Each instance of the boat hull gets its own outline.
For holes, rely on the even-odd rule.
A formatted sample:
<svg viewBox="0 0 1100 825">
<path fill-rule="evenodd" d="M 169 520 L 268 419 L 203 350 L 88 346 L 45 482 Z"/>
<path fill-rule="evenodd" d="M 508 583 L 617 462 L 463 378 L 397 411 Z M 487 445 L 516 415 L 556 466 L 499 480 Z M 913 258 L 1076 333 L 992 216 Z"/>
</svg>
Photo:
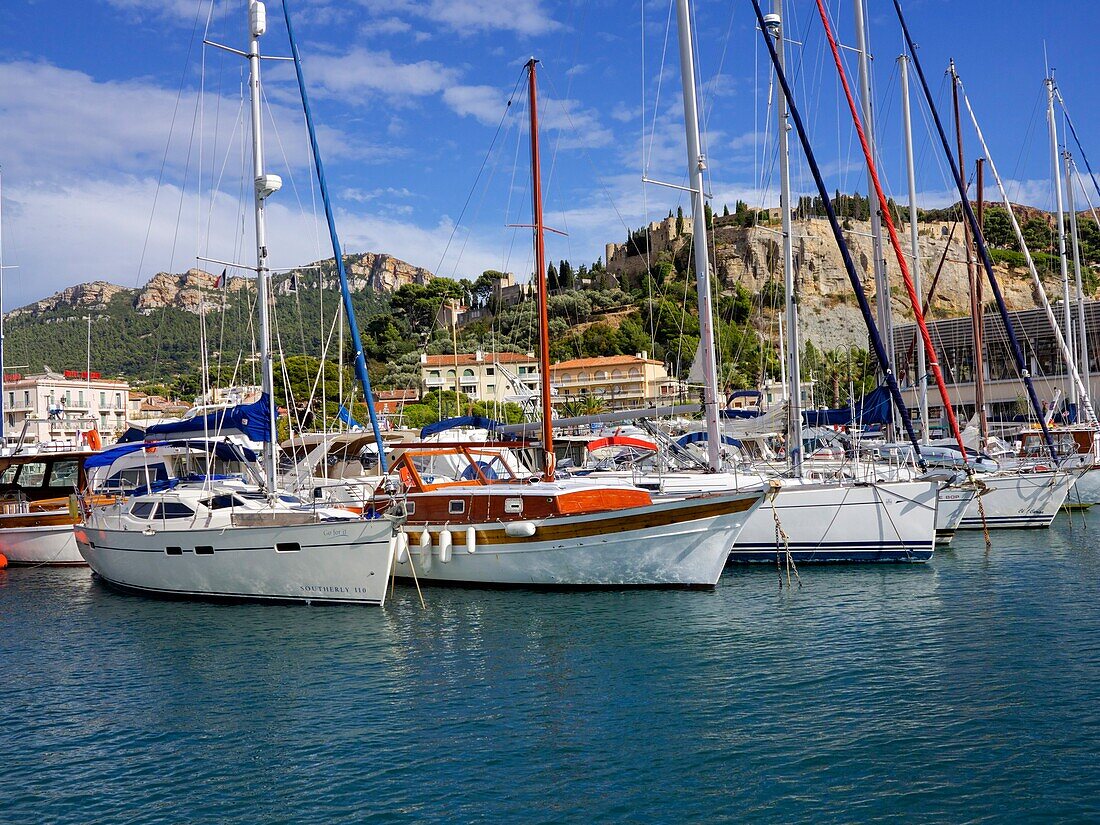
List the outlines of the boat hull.
<svg viewBox="0 0 1100 825">
<path fill-rule="evenodd" d="M 988 489 L 971 503 L 959 527 L 962 531 L 983 529 L 983 521 L 979 505 L 984 509 L 985 524 L 990 529 L 1023 528 L 1047 528 L 1065 502 L 1078 474 L 1059 470 L 979 476 L 978 481 Z"/>
<path fill-rule="evenodd" d="M 1066 505 L 1092 505 L 1100 503 L 1100 467 L 1094 467 L 1083 473 L 1077 480 L 1066 501 Z"/>
<path fill-rule="evenodd" d="M 21 527 L 11 527 L 0 525 L 0 551 L 12 566 L 82 566 L 86 564 L 78 549 L 72 519 L 67 518 L 59 519 L 60 523 Z"/>
<path fill-rule="evenodd" d="M 432 582 L 486 586 L 512 586 L 550 588 L 703 587 L 713 587 L 720 578 L 729 549 L 763 497 L 760 491 L 664 501 L 650 506 L 529 521 L 533 528 L 531 536 L 516 536 L 517 524 L 485 523 L 471 525 L 476 537 L 472 549 L 466 543 L 467 525 L 452 525 L 448 531 L 453 543 L 447 562 L 441 544 L 444 525 L 407 524 L 404 528 L 409 540 L 408 559 L 398 559 L 395 569 L 398 576 Z M 419 539 L 426 529 L 432 537 L 430 546 L 421 547 Z"/>
<path fill-rule="evenodd" d="M 326 522 L 292 526 L 237 527 L 230 529 L 169 530 L 151 532 L 111 529 L 105 526 L 78 525 L 74 533 L 81 554 L 101 580 L 120 589 L 170 597 L 383 605 L 387 591 L 394 549 L 392 522 L 386 519 L 360 521 Z"/>
<path fill-rule="evenodd" d="M 977 494 L 975 490 L 968 487 L 949 485 L 940 489 L 937 507 L 936 526 L 936 541 L 942 545 L 950 543 Z"/>
<path fill-rule="evenodd" d="M 925 562 L 932 558 L 935 547 L 938 483 L 925 481 L 843 485 L 794 485 L 782 488 L 750 517 L 729 557 L 732 563 L 774 563 L 788 554 L 797 563 Z M 776 518 L 787 540 L 777 535 Z"/>
</svg>

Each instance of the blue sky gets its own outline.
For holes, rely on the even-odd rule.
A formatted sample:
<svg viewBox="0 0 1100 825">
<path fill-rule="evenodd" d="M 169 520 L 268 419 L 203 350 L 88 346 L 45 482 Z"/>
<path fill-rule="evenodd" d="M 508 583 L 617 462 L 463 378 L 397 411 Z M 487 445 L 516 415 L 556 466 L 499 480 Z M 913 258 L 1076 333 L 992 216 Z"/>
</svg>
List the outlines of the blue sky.
<svg viewBox="0 0 1100 825">
<path fill-rule="evenodd" d="M 681 183 L 684 159 L 675 29 L 666 34 L 668 0 L 647 0 L 644 9 L 637 3 L 606 0 L 293 0 L 296 25 L 346 250 L 387 252 L 443 274 L 474 277 L 486 268 L 530 272 L 529 237 L 505 225 L 529 221 L 524 100 L 517 96 L 475 185 L 522 65 L 531 54 L 543 60 L 540 88 L 548 223 L 569 233 L 549 240 L 549 256 L 588 263 L 648 217 L 657 220 L 682 201 L 679 192 L 640 185 L 644 162 L 651 177 Z M 173 0 L 13 0 L 0 6 L 0 162 L 4 170 L 4 244 L 6 304 L 10 308 L 82 281 L 101 279 L 132 287 L 159 271 L 183 271 L 199 256 L 250 260 L 250 204 L 241 197 L 240 89 L 244 61 L 200 47 L 209 18 L 209 38 L 241 48 L 245 44 L 245 0 Z M 1092 56 L 1100 12 L 1092 3 L 908 0 L 906 11 L 935 93 L 947 104 L 943 71 L 953 55 L 1015 201 L 1045 206 L 1052 203 L 1043 101 L 1043 39 L 1079 132 L 1098 162 Z M 695 5 L 711 180 L 717 210 L 740 197 L 756 205 L 776 203 L 774 162 L 768 149 L 767 68 L 749 1 L 700 0 Z M 329 255 L 311 184 L 303 123 L 288 63 L 265 64 L 268 166 L 287 182 L 270 206 L 273 266 L 290 266 Z M 787 2 L 788 36 L 801 42 L 790 58 L 799 65 L 796 91 L 831 189 L 866 191 L 860 159 L 812 1 Z M 887 0 L 870 0 L 882 176 L 892 195 L 905 201 L 896 57 L 901 51 L 900 31 Z M 916 115 L 921 205 L 940 205 L 953 199 L 921 114 Z M 270 0 L 266 52 L 288 54 L 279 0 Z M 852 2 L 828 3 L 842 40 L 852 42 Z M 803 161 L 795 154 L 796 189 L 810 191 Z M 968 131 L 968 157 L 979 153 Z"/>
</svg>

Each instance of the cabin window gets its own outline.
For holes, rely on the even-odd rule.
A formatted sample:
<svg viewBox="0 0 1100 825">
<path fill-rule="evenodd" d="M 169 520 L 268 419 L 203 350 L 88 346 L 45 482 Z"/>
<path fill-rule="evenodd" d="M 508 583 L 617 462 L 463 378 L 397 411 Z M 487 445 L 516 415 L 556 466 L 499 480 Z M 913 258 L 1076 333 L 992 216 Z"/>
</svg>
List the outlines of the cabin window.
<svg viewBox="0 0 1100 825">
<path fill-rule="evenodd" d="M 214 550 L 213 546 L 195 546 L 195 555 L 214 555 Z"/>
<path fill-rule="evenodd" d="M 0 484 L 13 484 L 18 473 L 20 465 L 16 464 L 13 464 L 4 469 L 2 473 L 0 473 Z"/>
<path fill-rule="evenodd" d="M 49 486 L 56 487 L 69 487 L 76 486 L 78 479 L 78 469 L 79 465 L 76 460 L 55 461 L 51 466 Z"/>
<path fill-rule="evenodd" d="M 200 503 L 210 509 L 215 510 L 229 508 L 234 506 L 238 503 L 232 494 L 220 494 L 212 497 Z"/>
<path fill-rule="evenodd" d="M 189 518 L 194 516 L 194 511 L 188 506 L 179 502 L 163 502 L 160 508 L 159 518 L 170 519 Z"/>
<path fill-rule="evenodd" d="M 405 511 L 407 515 L 413 515 L 416 510 L 416 502 L 411 500 L 410 500 L 405 503 Z"/>
<path fill-rule="evenodd" d="M 504 504 L 504 509 L 505 513 L 514 514 L 522 513 L 523 509 L 523 500 L 520 498 L 506 498 Z"/>
<path fill-rule="evenodd" d="M 453 515 L 462 514 L 465 512 L 465 500 L 449 500 L 449 513 Z"/>
<path fill-rule="evenodd" d="M 45 478 L 46 466 L 45 462 L 31 462 L 22 465 L 23 468 L 19 476 L 19 482 L 20 486 L 25 488 L 32 487 L 41 487 Z"/>
<path fill-rule="evenodd" d="M 166 548 L 166 554 L 169 555 L 179 556 L 182 555 L 182 547 L 174 546 L 170 546 Z"/>
<path fill-rule="evenodd" d="M 284 543 L 277 543 L 275 548 L 277 552 L 283 553 L 288 552 L 300 552 L 301 548 L 300 544 L 296 542 L 288 542 Z"/>
<path fill-rule="evenodd" d="M 146 501 L 138 501 L 131 506 L 130 515 L 136 518 L 146 519 L 151 517 L 155 507 L 155 503 Z"/>
</svg>

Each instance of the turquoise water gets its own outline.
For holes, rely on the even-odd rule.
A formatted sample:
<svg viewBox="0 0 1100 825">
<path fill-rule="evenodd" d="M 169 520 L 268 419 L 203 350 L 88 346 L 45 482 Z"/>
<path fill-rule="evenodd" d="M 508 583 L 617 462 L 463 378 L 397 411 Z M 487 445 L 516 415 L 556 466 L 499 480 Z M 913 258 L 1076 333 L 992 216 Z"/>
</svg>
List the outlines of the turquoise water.
<svg viewBox="0 0 1100 825">
<path fill-rule="evenodd" d="M 1051 531 L 998 533 L 988 556 L 978 535 L 965 535 L 927 566 L 803 569 L 803 588 L 779 589 L 774 568 L 730 569 L 714 592 L 549 593 L 428 589 L 425 612 L 405 587 L 387 609 L 282 607 L 163 602 L 116 594 L 92 582 L 87 570 L 19 570 L 0 573 L 0 822 L 519 822 L 846 821 L 856 820 L 1011 821 L 1100 818 L 1100 583 L 1100 512 L 1059 518 Z"/>
</svg>

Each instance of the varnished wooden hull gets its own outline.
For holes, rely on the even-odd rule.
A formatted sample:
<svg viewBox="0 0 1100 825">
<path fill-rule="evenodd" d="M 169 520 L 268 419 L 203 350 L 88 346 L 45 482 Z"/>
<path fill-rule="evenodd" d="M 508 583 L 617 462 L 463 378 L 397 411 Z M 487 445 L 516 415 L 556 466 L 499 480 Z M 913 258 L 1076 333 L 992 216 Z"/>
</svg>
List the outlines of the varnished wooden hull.
<svg viewBox="0 0 1100 825">
<path fill-rule="evenodd" d="M 409 539 L 408 558 L 399 558 L 395 568 L 398 576 L 411 577 L 413 570 L 420 581 L 537 587 L 592 587 L 615 588 L 641 586 L 711 587 L 717 583 L 729 552 L 749 515 L 760 505 L 762 492 L 701 497 L 612 511 L 528 520 L 534 534 L 524 537 L 510 535 L 504 523 L 406 523 L 404 530 Z M 445 529 L 452 543 L 447 561 L 442 538 Z M 426 529 L 431 536 L 431 547 L 420 547 L 420 538 Z M 474 546 L 467 546 L 466 530 L 474 527 Z"/>
</svg>

